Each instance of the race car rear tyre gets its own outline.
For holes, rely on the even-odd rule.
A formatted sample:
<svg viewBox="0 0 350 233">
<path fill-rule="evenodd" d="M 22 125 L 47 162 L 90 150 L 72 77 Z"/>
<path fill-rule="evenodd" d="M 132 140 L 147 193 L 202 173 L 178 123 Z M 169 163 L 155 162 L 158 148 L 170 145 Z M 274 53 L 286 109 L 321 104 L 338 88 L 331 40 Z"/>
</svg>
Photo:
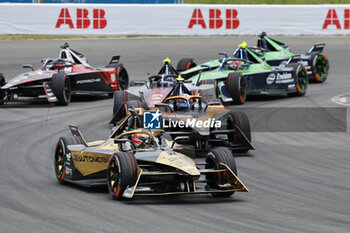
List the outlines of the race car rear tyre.
<svg viewBox="0 0 350 233">
<path fill-rule="evenodd" d="M 233 124 L 235 124 L 243 133 L 247 139 L 251 142 L 251 129 L 249 119 L 245 112 L 232 112 L 229 117 L 227 124 L 228 122 L 227 128 L 230 129 L 234 129 Z M 244 137 L 239 133 L 233 133 L 229 135 L 228 134 L 229 141 L 230 143 L 239 144 L 246 144 L 246 141 Z M 238 150 L 235 150 L 235 152 L 242 153 L 248 152 L 251 149 L 242 149 Z"/>
<path fill-rule="evenodd" d="M 290 93 L 288 93 L 288 96 L 294 96 L 292 97 L 298 96 L 302 96 L 306 94 L 306 91 L 308 87 L 308 77 L 307 72 L 303 65 L 302 65 L 298 63 L 291 63 L 287 66 L 292 67 L 293 67 L 293 71 L 295 75 L 295 82 L 296 92 Z"/>
<path fill-rule="evenodd" d="M 109 192 L 113 198 L 113 199 L 117 200 L 121 200 L 123 198 L 123 194 L 126 189 L 129 185 L 131 186 L 135 184 L 137 180 L 137 161 L 132 153 L 122 152 L 116 152 L 111 158 L 107 168 L 107 184 Z"/>
<path fill-rule="evenodd" d="M 233 156 L 230 150 L 225 147 L 216 147 L 218 148 L 211 149 L 206 156 L 206 162 L 205 169 L 212 169 L 216 170 L 225 169 L 220 163 L 227 165 L 231 170 L 231 171 L 237 175 L 237 170 L 235 161 Z M 210 173 L 206 174 L 207 185 L 211 188 L 216 189 L 220 189 L 220 185 L 230 184 L 230 178 L 231 176 L 229 172 L 222 172 L 218 173 Z M 218 197 L 228 197 L 234 194 L 234 191 L 230 192 L 224 192 L 212 193 L 213 196 Z"/>
<path fill-rule="evenodd" d="M 177 70 L 178 72 L 182 72 L 194 67 L 197 66 L 197 65 L 194 59 L 192 58 L 183 58 L 178 62 L 177 66 Z"/>
<path fill-rule="evenodd" d="M 57 105 L 60 106 L 64 106 L 69 104 L 71 100 L 71 86 L 70 81 L 67 75 L 63 72 L 57 72 L 59 73 L 53 75 L 52 80 L 52 89 L 58 101 L 54 103 Z"/>
<path fill-rule="evenodd" d="M 116 79 L 119 90 L 124 90 L 128 89 L 129 85 L 129 77 L 126 68 L 121 64 L 110 64 L 105 67 L 107 68 L 115 68 L 116 75 Z"/>
<path fill-rule="evenodd" d="M 72 137 L 61 137 L 58 141 L 56 145 L 54 157 L 55 174 L 58 181 L 58 183 L 63 184 L 65 183 L 66 166 L 68 148 L 66 146 L 75 144 Z"/>
<path fill-rule="evenodd" d="M 316 52 L 312 52 L 311 54 L 312 68 L 312 77 L 311 81 L 317 83 L 323 83 L 327 78 L 329 67 L 329 62 L 327 56 L 323 53 Z"/>
<path fill-rule="evenodd" d="M 114 92 L 113 101 L 113 120 L 114 124 L 125 117 L 126 115 L 126 108 L 125 104 L 128 100 L 128 93 L 125 91 L 116 91 Z"/>
<path fill-rule="evenodd" d="M 5 79 L 2 73 L 0 73 L 0 87 L 4 86 L 6 84 Z M 1 101 L 2 100 L 5 98 L 5 93 L 1 92 L 3 91 L 1 89 L 0 92 L 0 105 L 3 105 L 4 103 L 5 102 Z"/>
<path fill-rule="evenodd" d="M 227 83 L 227 88 L 233 100 L 233 104 L 244 104 L 246 97 L 246 81 L 243 75 L 239 72 L 233 72 L 228 74 L 226 85 Z"/>
</svg>

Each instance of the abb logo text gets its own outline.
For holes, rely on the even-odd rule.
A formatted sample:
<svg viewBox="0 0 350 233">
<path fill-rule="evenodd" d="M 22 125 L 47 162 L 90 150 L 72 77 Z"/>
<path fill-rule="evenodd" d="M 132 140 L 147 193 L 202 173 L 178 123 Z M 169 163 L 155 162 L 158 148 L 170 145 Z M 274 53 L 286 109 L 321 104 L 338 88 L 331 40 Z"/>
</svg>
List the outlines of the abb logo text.
<svg viewBox="0 0 350 233">
<path fill-rule="evenodd" d="M 340 22 L 338 18 L 337 13 L 335 9 L 329 9 L 325 20 L 323 25 L 322 29 L 328 29 L 328 26 L 333 25 L 335 25 L 336 29 L 342 29 Z M 350 29 L 350 9 L 344 9 L 344 25 L 343 29 Z"/>
<path fill-rule="evenodd" d="M 89 15 L 89 11 L 87 9 L 79 8 L 76 11 L 76 26 L 74 27 L 73 21 L 70 15 L 68 8 L 62 8 L 57 21 L 55 28 L 59 28 L 63 25 L 67 25 L 72 29 L 76 27 L 76 28 L 80 29 L 84 29 L 89 27 L 91 23 L 91 21 L 88 16 Z M 102 9 L 93 9 L 93 14 L 92 25 L 93 29 L 102 29 L 106 27 L 107 25 L 107 21 L 105 17 L 104 19 L 105 13 L 106 12 Z"/>
<path fill-rule="evenodd" d="M 218 9 L 209 9 L 209 29 L 218 29 L 222 27 L 224 22 L 224 21 L 221 17 L 222 12 Z M 234 29 L 238 28 L 239 24 L 239 20 L 237 17 L 238 13 L 237 10 L 233 9 L 226 9 L 225 28 L 228 29 Z M 201 11 L 200 9 L 194 9 L 193 13 L 188 26 L 188 29 L 192 29 L 194 25 L 200 25 L 202 29 L 206 29 L 207 27 Z"/>
</svg>

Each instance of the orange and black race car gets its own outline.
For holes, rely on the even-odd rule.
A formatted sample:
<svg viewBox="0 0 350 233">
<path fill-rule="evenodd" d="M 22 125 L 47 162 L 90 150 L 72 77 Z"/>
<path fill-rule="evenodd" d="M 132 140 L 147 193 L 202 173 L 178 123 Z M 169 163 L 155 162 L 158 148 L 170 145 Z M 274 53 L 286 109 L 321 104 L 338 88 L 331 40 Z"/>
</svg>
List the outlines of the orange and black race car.
<svg viewBox="0 0 350 233">
<path fill-rule="evenodd" d="M 114 113 L 113 118 L 110 123 L 117 125 L 125 119 L 130 113 L 130 109 L 137 110 L 139 117 L 144 123 L 145 128 L 149 126 L 154 127 L 153 122 L 148 122 L 145 117 L 148 113 L 153 114 L 151 121 L 157 118 L 157 114 L 161 115 L 160 124 L 156 127 L 164 129 L 174 139 L 178 136 L 189 136 L 188 144 L 194 145 L 196 150 L 201 151 L 207 151 L 211 148 L 219 146 L 225 146 L 237 152 L 246 152 L 253 148 L 251 141 L 251 133 L 249 120 L 247 116 L 244 112 L 236 112 L 226 108 L 218 101 L 213 100 L 207 94 L 209 90 L 188 90 L 180 75 L 176 81 L 176 85 L 173 86 L 165 98 L 160 102 L 151 106 L 142 98 L 135 98 L 137 95 L 127 95 L 127 91 L 116 91 L 114 95 Z"/>
<path fill-rule="evenodd" d="M 31 65 L 23 65 L 23 68 L 30 68 L 31 72 L 22 73 L 6 83 L 4 76 L 0 73 L 0 105 L 7 102 L 44 101 L 58 105 L 68 105 L 71 99 L 71 95 L 78 94 L 87 94 L 91 95 L 100 94 L 108 94 L 112 96 L 114 91 L 127 89 L 129 84 L 129 79 L 127 71 L 123 65 L 119 63 L 120 55 L 113 56 L 105 68 L 95 68 L 87 63 L 87 58 L 80 53 L 69 48 L 69 46 L 66 42 L 61 48 L 58 59 L 45 58 L 42 62 L 42 66 L 35 71 Z"/>
<path fill-rule="evenodd" d="M 133 118 L 131 115 L 105 140 L 86 142 L 80 133 L 77 127 L 70 126 L 72 137 L 61 137 L 57 142 L 54 155 L 55 174 L 60 185 L 68 182 L 84 186 L 107 185 L 113 199 L 133 198 L 140 195 L 147 196 L 195 194 L 203 194 L 208 193 L 218 197 L 229 197 L 237 191 L 247 192 L 249 191 L 237 176 L 237 170 L 234 158 L 227 148 L 221 147 L 210 150 L 204 162 L 199 162 L 184 153 L 177 143 L 187 139 L 183 137 L 177 137 L 173 142 L 164 130 L 135 128 L 125 122 Z"/>
</svg>

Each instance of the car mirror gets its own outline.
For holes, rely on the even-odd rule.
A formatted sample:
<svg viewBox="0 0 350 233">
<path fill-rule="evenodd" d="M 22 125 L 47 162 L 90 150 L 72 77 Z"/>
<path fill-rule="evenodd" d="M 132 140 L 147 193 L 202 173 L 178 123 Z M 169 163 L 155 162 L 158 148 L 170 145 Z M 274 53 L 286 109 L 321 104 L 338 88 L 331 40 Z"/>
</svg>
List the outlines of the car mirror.
<svg viewBox="0 0 350 233">
<path fill-rule="evenodd" d="M 29 64 L 25 64 L 21 66 L 24 68 L 29 68 L 33 71 L 34 71 L 33 66 Z"/>
<path fill-rule="evenodd" d="M 175 144 L 176 143 L 184 143 L 189 142 L 189 137 L 187 136 L 179 136 L 175 138 L 173 142 L 171 148 L 172 146 L 172 149 Z"/>
<path fill-rule="evenodd" d="M 228 57 L 226 52 L 219 52 L 218 55 L 226 56 L 225 57 L 225 58 L 229 58 Z"/>
<path fill-rule="evenodd" d="M 128 139 L 114 139 L 114 143 L 117 144 L 118 144 L 120 152 L 121 151 L 126 152 L 134 149 L 134 145 L 132 141 Z"/>
<path fill-rule="evenodd" d="M 128 142 L 131 140 L 127 139 L 114 139 L 114 143 L 117 144 Z"/>
</svg>

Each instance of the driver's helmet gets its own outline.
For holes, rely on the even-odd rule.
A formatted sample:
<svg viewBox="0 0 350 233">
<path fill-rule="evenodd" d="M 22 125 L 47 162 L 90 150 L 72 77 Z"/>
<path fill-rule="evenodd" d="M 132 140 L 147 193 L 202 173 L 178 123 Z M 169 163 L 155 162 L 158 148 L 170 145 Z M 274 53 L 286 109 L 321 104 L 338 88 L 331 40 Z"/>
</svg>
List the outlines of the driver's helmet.
<svg viewBox="0 0 350 233">
<path fill-rule="evenodd" d="M 60 69 L 64 68 L 64 67 L 66 63 L 66 61 L 62 59 L 56 59 L 58 60 L 54 60 L 52 66 L 56 69 L 60 70 Z"/>
<path fill-rule="evenodd" d="M 234 61 L 236 60 L 232 61 L 233 62 L 229 63 L 229 68 L 233 70 L 236 70 L 237 69 L 239 65 L 244 64 L 244 62 L 242 61 Z"/>
<path fill-rule="evenodd" d="M 168 87 L 173 86 L 174 86 L 174 85 L 176 81 L 177 80 L 173 77 L 168 77 L 170 76 L 166 77 L 165 76 L 164 80 L 167 84 L 167 86 L 170 86 Z"/>
<path fill-rule="evenodd" d="M 151 137 L 147 134 L 132 134 L 131 138 L 134 143 L 135 147 L 138 148 L 145 148 L 151 145 Z"/>
<path fill-rule="evenodd" d="M 188 106 L 187 103 L 188 102 L 184 99 L 178 99 L 177 98 L 176 103 L 177 110 L 186 110 Z"/>
<path fill-rule="evenodd" d="M 192 104 L 194 101 L 194 99 L 192 98 L 188 100 L 189 104 Z"/>
<path fill-rule="evenodd" d="M 191 109 L 198 109 L 199 107 L 199 99 L 197 98 L 192 98 L 188 100 L 189 104 L 189 105 Z"/>
</svg>

